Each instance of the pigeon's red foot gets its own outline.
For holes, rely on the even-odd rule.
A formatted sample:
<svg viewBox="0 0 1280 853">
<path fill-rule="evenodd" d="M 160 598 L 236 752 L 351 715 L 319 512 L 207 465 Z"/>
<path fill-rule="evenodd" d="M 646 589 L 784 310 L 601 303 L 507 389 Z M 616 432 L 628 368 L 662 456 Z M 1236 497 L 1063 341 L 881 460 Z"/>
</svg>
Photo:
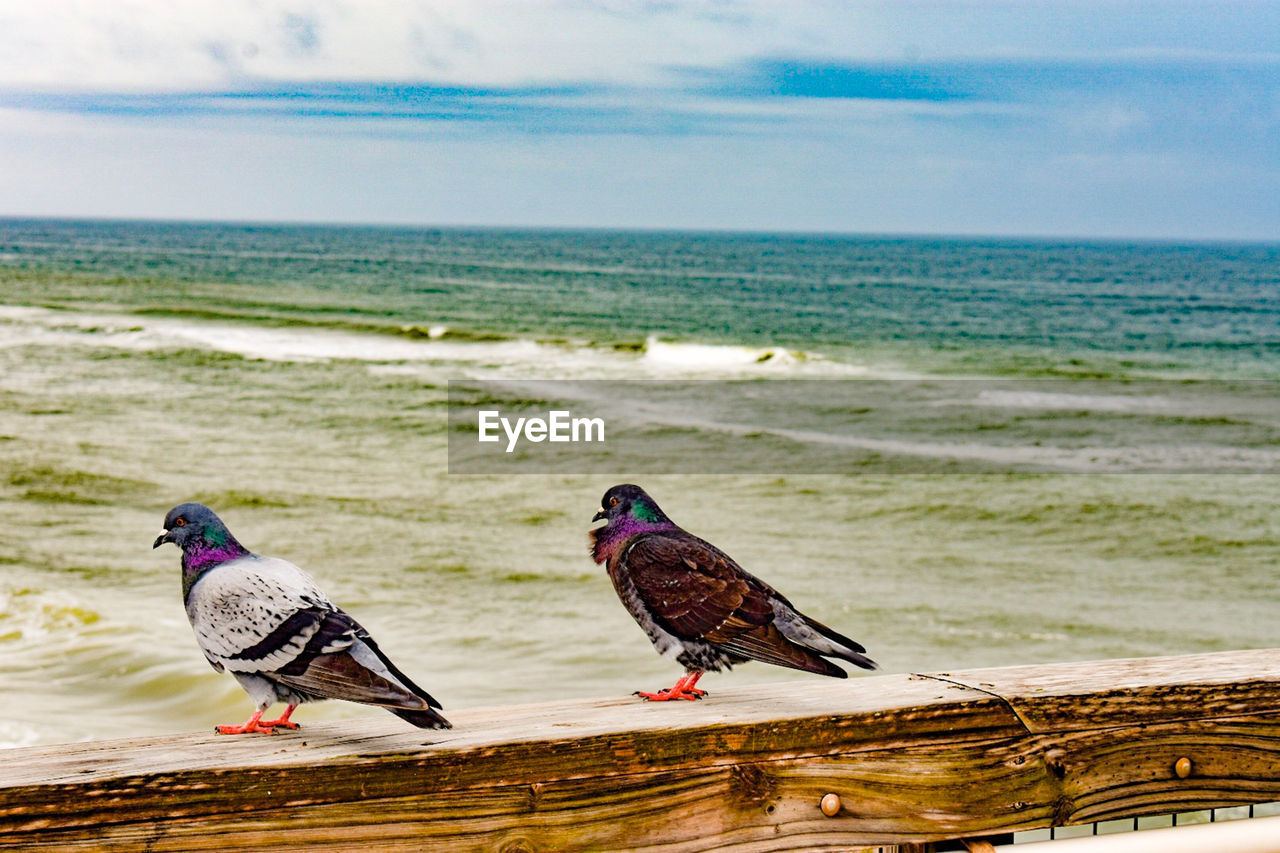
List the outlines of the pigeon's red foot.
<svg viewBox="0 0 1280 853">
<path fill-rule="evenodd" d="M 701 670 L 687 674 L 683 677 L 672 687 L 655 692 L 648 692 L 636 691 L 634 695 L 639 696 L 647 701 L 665 701 L 680 700 L 695 701 L 707 695 L 707 691 L 699 689 L 694 686 L 702 674 Z"/>
<path fill-rule="evenodd" d="M 283 719 L 279 719 L 274 721 L 263 721 L 258 724 L 265 728 L 273 728 L 277 727 L 284 728 L 291 730 L 299 730 L 300 724 Z"/>
<path fill-rule="evenodd" d="M 275 727 L 281 727 L 295 729 L 299 727 L 297 723 L 290 722 L 288 718 L 296 706 L 291 705 L 279 719 L 272 721 L 261 721 L 262 710 L 256 711 L 243 725 L 219 725 L 215 727 L 215 733 L 232 735 L 254 733 L 275 734 Z"/>
<path fill-rule="evenodd" d="M 705 692 L 700 690 L 688 691 L 677 691 L 674 687 L 654 692 L 649 692 L 637 691 L 633 694 L 640 697 L 647 701 L 696 700 L 701 699 Z"/>
<path fill-rule="evenodd" d="M 289 705 L 286 710 L 278 719 L 271 721 L 262 721 L 257 724 L 263 727 L 282 727 L 292 730 L 296 730 L 300 727 L 299 724 L 290 721 L 290 716 L 298 705 Z"/>
<path fill-rule="evenodd" d="M 256 720 L 252 719 L 241 725 L 219 725 L 215 727 L 215 733 L 220 734 L 245 734 L 254 733 L 275 734 L 275 729 L 271 726 L 262 724 Z"/>
</svg>

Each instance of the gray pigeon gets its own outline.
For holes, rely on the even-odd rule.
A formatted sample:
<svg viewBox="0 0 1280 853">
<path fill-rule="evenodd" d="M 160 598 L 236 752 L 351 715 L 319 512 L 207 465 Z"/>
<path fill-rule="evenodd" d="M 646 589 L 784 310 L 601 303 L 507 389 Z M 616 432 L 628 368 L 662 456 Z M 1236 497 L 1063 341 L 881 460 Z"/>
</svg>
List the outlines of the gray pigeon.
<svg viewBox="0 0 1280 853">
<path fill-rule="evenodd" d="M 172 542 L 182 549 L 184 604 L 199 645 L 216 672 L 230 671 L 253 701 L 257 709 L 244 725 L 217 725 L 220 734 L 273 733 L 277 727 L 298 728 L 289 718 L 299 703 L 333 698 L 384 707 L 419 728 L 451 728 L 451 724 L 436 710 L 442 705 L 408 678 L 383 654 L 367 631 L 329 600 L 308 574 L 287 561 L 253 554 L 239 543 L 212 509 L 197 503 L 185 503 L 169 511 L 164 522 L 165 533 L 156 539 L 153 547 Z M 263 712 L 276 701 L 288 704 L 285 713 L 276 720 L 262 721 Z"/>
</svg>

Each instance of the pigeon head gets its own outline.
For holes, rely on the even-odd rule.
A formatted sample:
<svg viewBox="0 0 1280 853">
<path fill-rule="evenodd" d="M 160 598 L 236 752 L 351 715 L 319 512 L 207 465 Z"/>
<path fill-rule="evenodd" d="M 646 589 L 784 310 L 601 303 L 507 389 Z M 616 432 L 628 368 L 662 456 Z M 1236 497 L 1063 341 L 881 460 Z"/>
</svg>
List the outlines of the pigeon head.
<svg viewBox="0 0 1280 853">
<path fill-rule="evenodd" d="M 166 516 L 163 524 L 165 533 L 158 537 L 153 544 L 154 549 L 165 543 L 174 543 L 184 550 L 203 542 L 222 544 L 230 535 L 225 525 L 217 515 L 206 506 L 196 503 L 184 503 L 173 508 Z"/>
<path fill-rule="evenodd" d="M 606 525 L 591 530 L 591 547 L 593 558 L 600 563 L 607 561 L 633 536 L 649 531 L 674 529 L 675 525 L 641 487 L 630 484 L 622 484 L 610 488 L 603 496 L 600 509 L 595 515 L 592 521 L 607 520 Z"/>
<path fill-rule="evenodd" d="M 606 518 L 610 526 L 620 521 L 624 522 L 630 519 L 658 524 L 671 522 L 656 503 L 641 487 L 631 484 L 620 484 L 610 488 L 603 496 L 600 509 L 593 518 L 593 522 Z"/>
<path fill-rule="evenodd" d="M 202 570 L 239 557 L 247 556 L 250 552 L 235 539 L 221 519 L 210 508 L 198 503 L 185 503 L 171 509 L 164 520 L 165 532 L 157 538 L 153 544 L 154 549 L 165 543 L 174 543 L 182 549 L 184 576 L 191 576 L 190 581 Z"/>
</svg>

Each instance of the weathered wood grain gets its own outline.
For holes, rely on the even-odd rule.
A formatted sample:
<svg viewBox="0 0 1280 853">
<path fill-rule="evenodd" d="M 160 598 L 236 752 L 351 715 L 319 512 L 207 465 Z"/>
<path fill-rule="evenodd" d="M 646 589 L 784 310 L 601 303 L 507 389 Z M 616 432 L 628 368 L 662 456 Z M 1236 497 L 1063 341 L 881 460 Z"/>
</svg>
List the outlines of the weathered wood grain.
<svg viewBox="0 0 1280 853">
<path fill-rule="evenodd" d="M 1093 728 L 1129 724 L 1139 719 L 1174 720 L 1280 712 L 1280 650 L 1252 650 L 1158 658 L 1122 659 L 970 670 L 952 673 L 935 673 L 935 677 L 1003 697 L 1031 731 Z"/>
<path fill-rule="evenodd" d="M 67 850 L 352 849 L 365 845 L 382 850 L 555 850 L 752 851 L 841 850 L 997 833 L 1052 825 L 1280 799 L 1280 652 L 1241 653 L 868 678 L 843 682 L 809 680 L 764 688 L 722 690 L 702 703 L 643 704 L 629 698 L 450 712 L 457 728 L 443 733 L 412 730 L 392 719 L 365 724 L 352 736 L 349 724 L 316 724 L 296 733 L 242 738 L 194 735 L 9 750 L 0 768 L 0 846 Z M 831 818 L 818 805 L 828 792 L 839 795 L 842 808 Z M 1182 756 L 1192 763 L 1185 779 L 1173 769 Z"/>
</svg>

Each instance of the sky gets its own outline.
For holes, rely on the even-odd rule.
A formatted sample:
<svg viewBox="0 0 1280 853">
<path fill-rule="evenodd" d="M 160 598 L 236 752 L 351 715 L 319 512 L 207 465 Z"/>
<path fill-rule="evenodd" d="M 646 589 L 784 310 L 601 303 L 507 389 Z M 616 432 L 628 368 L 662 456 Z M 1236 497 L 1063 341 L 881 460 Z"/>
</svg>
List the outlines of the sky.
<svg viewBox="0 0 1280 853">
<path fill-rule="evenodd" d="M 206 0 L 0 0 L 0 215 L 266 221 L 1201 239 L 1280 240 L 1280 2 L 812 2 L 808 0 L 543 0 Z"/>
</svg>

